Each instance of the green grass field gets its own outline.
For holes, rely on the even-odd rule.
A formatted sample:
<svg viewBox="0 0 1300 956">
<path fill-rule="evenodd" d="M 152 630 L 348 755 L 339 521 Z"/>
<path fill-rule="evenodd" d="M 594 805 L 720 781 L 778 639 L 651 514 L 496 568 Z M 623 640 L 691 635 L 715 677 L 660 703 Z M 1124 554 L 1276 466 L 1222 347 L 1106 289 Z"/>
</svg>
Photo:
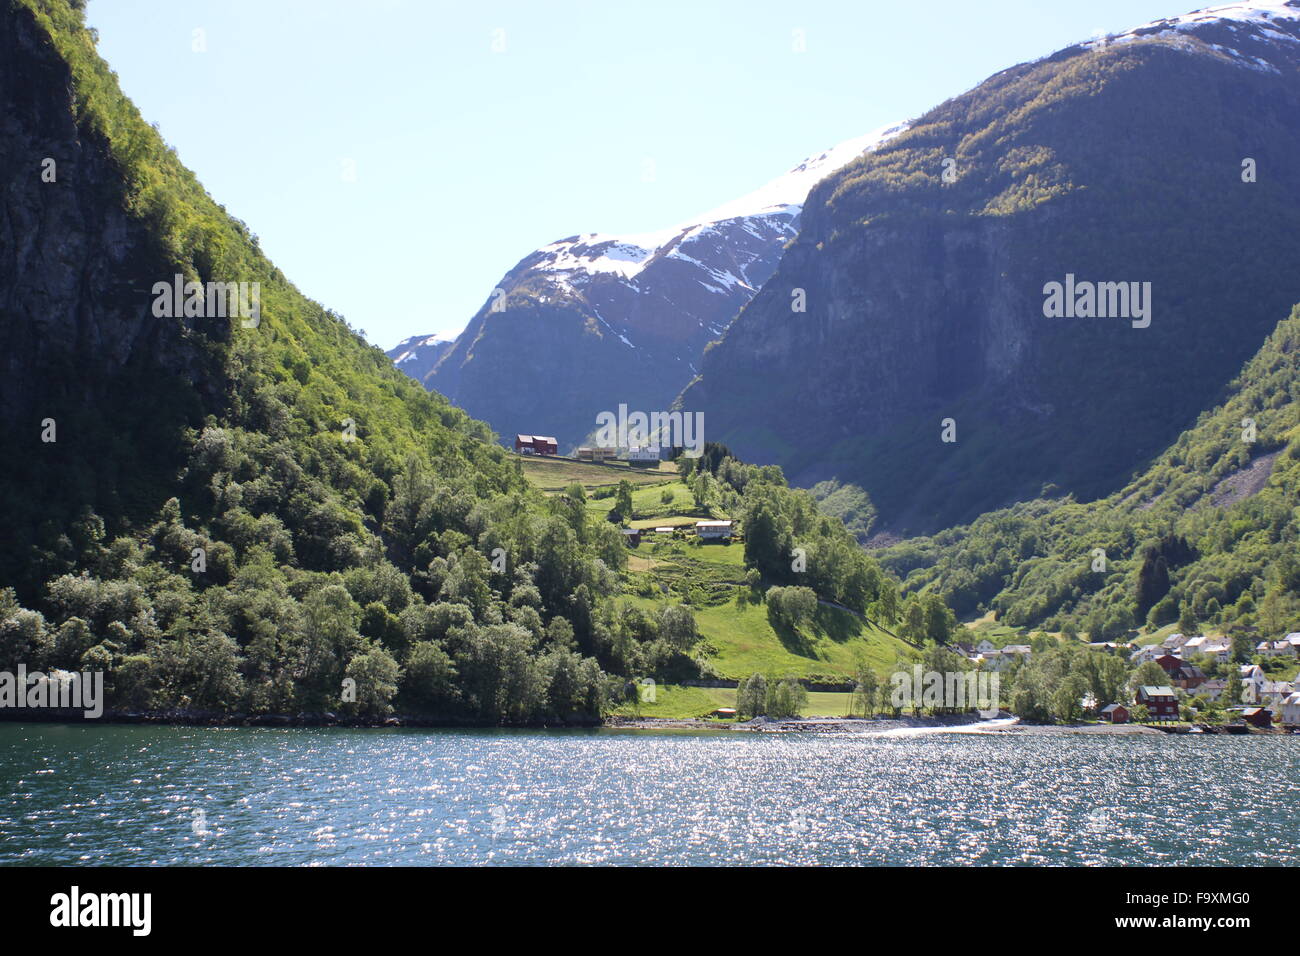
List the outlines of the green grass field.
<svg viewBox="0 0 1300 956">
<path fill-rule="evenodd" d="M 627 702 L 611 712 L 617 716 L 630 717 L 636 716 L 670 719 L 682 719 L 707 716 L 716 708 L 735 708 L 736 692 L 735 688 L 701 688 L 667 684 L 655 686 L 654 701 L 642 701 L 639 706 Z M 809 692 L 807 705 L 802 712 L 802 716 L 829 717 L 850 716 L 851 694 L 843 693 Z M 733 723 L 730 719 L 719 719 L 720 724 Z"/>
<path fill-rule="evenodd" d="M 666 600 L 686 600 L 692 608 L 704 645 L 702 649 L 711 668 L 721 677 L 736 680 L 757 672 L 773 676 L 851 676 L 860 657 L 884 677 L 899 656 L 910 659 L 916 653 L 902 642 L 870 626 L 850 612 L 820 605 L 814 620 L 795 631 L 774 628 L 762 603 L 745 583 L 744 545 L 704 544 L 650 538 L 631 551 L 629 599 L 648 609 L 658 609 Z"/>
<path fill-rule="evenodd" d="M 743 606 L 732 600 L 723 604 L 696 608 L 697 624 L 702 636 L 715 651 L 709 658 L 710 663 L 721 676 L 738 679 L 756 673 L 777 676 L 808 677 L 822 675 L 849 677 L 855 671 L 858 658 L 863 659 L 882 676 L 891 671 L 897 657 L 912 658 L 916 653 L 902 642 L 871 627 L 850 613 L 836 608 L 820 607 L 814 621 L 797 632 L 786 630 L 779 632 L 769 623 L 765 605 L 746 602 Z"/>
<path fill-rule="evenodd" d="M 600 463 L 584 462 L 564 458 L 517 455 L 516 459 L 521 463 L 525 477 L 536 487 L 545 492 L 554 493 L 574 483 L 580 484 L 588 491 L 596 487 L 615 485 L 621 480 L 627 480 L 636 485 L 660 483 L 676 479 L 676 464 L 669 462 L 660 462 L 658 469 L 632 468 L 625 462 Z"/>
</svg>

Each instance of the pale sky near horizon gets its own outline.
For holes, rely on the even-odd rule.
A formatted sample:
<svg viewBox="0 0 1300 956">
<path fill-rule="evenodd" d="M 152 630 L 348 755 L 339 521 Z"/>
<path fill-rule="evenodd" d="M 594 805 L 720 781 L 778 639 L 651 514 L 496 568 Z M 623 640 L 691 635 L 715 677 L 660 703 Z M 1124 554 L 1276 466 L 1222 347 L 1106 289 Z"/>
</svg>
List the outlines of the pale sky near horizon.
<svg viewBox="0 0 1300 956">
<path fill-rule="evenodd" d="M 748 192 L 826 147 L 919 114 L 1007 67 L 1090 37 L 1195 9 L 1193 0 L 846 2 L 666 0 L 659 3 L 366 0 L 89 0 L 87 21 L 100 32 L 99 49 L 147 121 L 155 123 L 216 200 L 259 235 L 264 250 L 304 293 L 341 313 L 384 349 L 413 334 L 458 332 L 515 262 L 539 246 L 576 233 L 649 231 L 670 225 Z M 807 47 L 796 53 L 796 29 Z"/>
</svg>

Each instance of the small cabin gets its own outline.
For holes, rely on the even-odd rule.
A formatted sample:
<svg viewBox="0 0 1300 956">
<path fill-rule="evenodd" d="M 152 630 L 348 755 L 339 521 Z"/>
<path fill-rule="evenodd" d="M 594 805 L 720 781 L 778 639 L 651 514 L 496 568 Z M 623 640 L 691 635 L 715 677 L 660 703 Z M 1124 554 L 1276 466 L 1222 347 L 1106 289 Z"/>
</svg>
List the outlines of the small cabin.
<svg viewBox="0 0 1300 956">
<path fill-rule="evenodd" d="M 1128 723 L 1130 719 L 1130 712 L 1123 704 L 1117 703 L 1113 703 L 1101 709 L 1100 714 L 1101 718 L 1105 721 L 1116 724 L 1121 724 Z"/>
<path fill-rule="evenodd" d="M 1243 710 L 1241 713 L 1242 720 L 1249 725 L 1259 728 L 1271 728 L 1273 721 L 1272 713 L 1267 709 L 1262 707 L 1251 707 Z"/>
<path fill-rule="evenodd" d="M 641 537 L 642 533 L 641 529 L 630 528 L 621 530 L 626 544 L 630 547 L 637 547 L 641 542 Z"/>
<path fill-rule="evenodd" d="M 733 522 L 729 520 L 709 520 L 696 522 L 695 528 L 697 536 L 702 539 L 709 540 L 729 539 L 732 534 Z"/>
<path fill-rule="evenodd" d="M 558 444 L 556 438 L 548 436 L 517 434 L 514 445 L 516 453 L 532 455 L 551 456 L 558 455 Z"/>
</svg>

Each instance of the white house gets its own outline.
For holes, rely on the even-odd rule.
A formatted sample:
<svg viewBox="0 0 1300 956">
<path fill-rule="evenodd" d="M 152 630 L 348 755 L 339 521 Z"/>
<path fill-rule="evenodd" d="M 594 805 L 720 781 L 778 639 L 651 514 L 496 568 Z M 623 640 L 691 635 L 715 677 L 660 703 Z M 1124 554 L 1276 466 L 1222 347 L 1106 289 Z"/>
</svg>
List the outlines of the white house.
<svg viewBox="0 0 1300 956">
<path fill-rule="evenodd" d="M 1266 703 L 1277 713 L 1284 700 L 1295 692 L 1296 688 L 1292 682 L 1266 680 L 1261 689 L 1261 702 Z"/>
<path fill-rule="evenodd" d="M 1190 638 L 1180 633 L 1175 633 L 1167 636 L 1161 643 L 1161 646 L 1167 651 L 1172 654 L 1179 648 L 1181 648 Z"/>
<path fill-rule="evenodd" d="M 1153 662 L 1166 653 L 1167 649 L 1160 645 L 1153 644 L 1140 647 L 1130 656 L 1130 660 L 1135 666 L 1139 666 L 1144 663 L 1149 662 Z"/>
<path fill-rule="evenodd" d="M 1202 645 L 1199 653 L 1218 661 L 1222 663 L 1226 663 L 1231 659 L 1232 653 L 1231 645 L 1217 640 L 1212 643 L 1208 642 Z"/>
<path fill-rule="evenodd" d="M 1257 703 L 1261 701 L 1266 678 L 1263 670 L 1257 665 L 1240 665 L 1240 679 L 1242 683 L 1242 703 Z"/>
<path fill-rule="evenodd" d="M 731 537 L 733 521 L 727 520 L 714 520 L 712 521 L 698 521 L 695 526 L 697 536 L 702 539 L 725 539 Z"/>
<path fill-rule="evenodd" d="M 1300 693 L 1293 693 L 1283 701 L 1281 711 L 1281 722 L 1284 724 L 1295 725 L 1300 725 Z"/>
<path fill-rule="evenodd" d="M 1223 679 L 1211 679 L 1205 681 L 1190 692 L 1194 696 L 1204 696 L 1207 700 L 1214 701 L 1219 701 L 1226 689 L 1227 685 L 1227 681 Z"/>
<path fill-rule="evenodd" d="M 1018 660 L 1027 659 L 1031 656 L 1032 650 L 1028 645 L 1008 645 L 1000 649 L 994 649 L 979 655 L 980 659 L 986 661 L 989 667 L 995 671 L 1003 671 L 1009 668 Z"/>
<path fill-rule="evenodd" d="M 1267 658 L 1285 656 L 1296 656 L 1296 647 L 1284 639 L 1278 641 L 1261 641 L 1256 647 L 1256 653 L 1260 656 Z"/>
</svg>

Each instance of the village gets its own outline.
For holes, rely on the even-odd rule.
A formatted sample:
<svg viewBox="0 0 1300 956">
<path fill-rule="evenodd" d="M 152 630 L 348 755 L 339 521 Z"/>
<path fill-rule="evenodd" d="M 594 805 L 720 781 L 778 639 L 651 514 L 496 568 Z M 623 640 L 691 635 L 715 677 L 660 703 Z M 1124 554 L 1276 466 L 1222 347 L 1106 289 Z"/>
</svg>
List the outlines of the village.
<svg viewBox="0 0 1300 956">
<path fill-rule="evenodd" d="M 1111 703 L 1101 707 L 1089 696 L 1080 701 L 1084 713 L 1106 723 L 1123 724 L 1139 720 L 1144 723 L 1178 725 L 1179 731 L 1198 732 L 1220 726 L 1229 732 L 1242 732 L 1248 729 L 1300 732 L 1300 680 L 1272 680 L 1260 662 L 1282 664 L 1300 662 L 1300 631 L 1274 641 L 1262 640 L 1254 648 L 1255 663 L 1233 663 L 1233 645 L 1227 638 L 1202 635 L 1171 634 L 1156 643 L 1140 645 L 1121 642 L 1095 642 L 1084 645 L 1090 650 L 1124 656 L 1134 668 L 1153 663 L 1165 673 L 1164 682 L 1137 685 L 1131 704 Z M 952 647 L 976 667 L 1002 673 L 1031 658 L 1033 650 L 1028 644 L 1009 644 L 999 647 L 986 638 L 977 643 L 959 642 Z M 1219 720 L 1207 719 L 1210 712 L 1220 713 Z M 1209 676 L 1206 668 L 1226 676 Z"/>
<path fill-rule="evenodd" d="M 1091 651 L 1122 656 L 1129 666 L 1157 665 L 1164 678 L 1149 670 L 1145 676 L 1152 679 L 1133 688 L 1129 700 L 1101 705 L 1089 696 L 1079 701 L 1084 721 L 1108 724 L 1148 724 L 1173 733 L 1228 732 L 1300 733 L 1300 681 L 1294 675 L 1300 664 L 1300 631 L 1272 640 L 1252 640 L 1252 662 L 1242 664 L 1240 650 L 1230 637 L 1173 633 L 1151 643 L 1116 641 L 1081 643 Z M 525 459 L 568 467 L 555 489 L 588 466 L 641 478 L 646 489 L 675 475 L 673 468 L 659 448 L 580 446 L 569 456 L 560 456 L 558 440 L 550 435 L 516 434 L 513 450 Z M 676 517 L 656 521 L 640 520 L 620 529 L 628 548 L 638 554 L 643 543 L 686 541 L 731 543 L 742 539 L 733 521 L 725 517 Z M 996 642 L 976 625 L 970 639 L 949 645 L 975 670 L 994 672 L 1013 679 L 1015 670 L 1033 658 L 1033 646 L 994 634 Z M 735 717 L 729 702 L 706 712 L 711 717 Z M 655 564 L 641 559 L 640 568 Z M 1293 679 L 1278 679 L 1285 672 Z M 832 716 L 828 710 L 817 716 Z"/>
</svg>

